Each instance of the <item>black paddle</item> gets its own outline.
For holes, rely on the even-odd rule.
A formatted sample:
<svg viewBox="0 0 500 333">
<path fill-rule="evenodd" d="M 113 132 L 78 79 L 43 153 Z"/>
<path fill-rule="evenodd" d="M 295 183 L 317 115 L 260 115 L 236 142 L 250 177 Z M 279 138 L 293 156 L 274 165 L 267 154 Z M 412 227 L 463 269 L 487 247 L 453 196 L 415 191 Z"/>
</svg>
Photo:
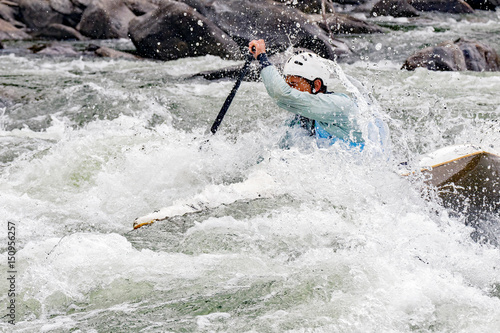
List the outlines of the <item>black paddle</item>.
<svg viewBox="0 0 500 333">
<path fill-rule="evenodd" d="M 248 70 L 250 64 L 254 57 L 250 52 L 247 56 L 245 63 L 240 71 L 239 77 L 238 78 L 230 93 L 226 99 L 220 111 L 211 128 L 212 134 L 215 134 L 223 119 L 242 81 L 246 74 Z M 252 48 L 255 50 L 255 47 Z"/>
</svg>

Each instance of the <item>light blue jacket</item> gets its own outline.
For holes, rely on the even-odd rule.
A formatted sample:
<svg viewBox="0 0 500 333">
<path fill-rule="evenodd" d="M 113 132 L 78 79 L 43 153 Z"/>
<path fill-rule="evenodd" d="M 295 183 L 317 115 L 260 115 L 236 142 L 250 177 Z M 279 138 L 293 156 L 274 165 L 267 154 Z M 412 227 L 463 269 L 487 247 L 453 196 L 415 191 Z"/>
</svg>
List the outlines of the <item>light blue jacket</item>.
<svg viewBox="0 0 500 333">
<path fill-rule="evenodd" d="M 357 146 L 362 148 L 364 142 L 361 131 L 357 123 L 355 118 L 358 111 L 357 105 L 347 95 L 339 93 L 325 93 L 312 94 L 294 89 L 290 87 L 279 73 L 276 68 L 265 59 L 264 64 L 261 59 L 261 63 L 264 67 L 261 72 L 261 76 L 264 84 L 270 97 L 274 99 L 278 106 L 293 113 L 310 119 L 315 120 L 315 132 L 317 137 L 331 139 L 333 144 L 334 141 L 341 140 L 347 143 L 351 146 Z"/>
</svg>

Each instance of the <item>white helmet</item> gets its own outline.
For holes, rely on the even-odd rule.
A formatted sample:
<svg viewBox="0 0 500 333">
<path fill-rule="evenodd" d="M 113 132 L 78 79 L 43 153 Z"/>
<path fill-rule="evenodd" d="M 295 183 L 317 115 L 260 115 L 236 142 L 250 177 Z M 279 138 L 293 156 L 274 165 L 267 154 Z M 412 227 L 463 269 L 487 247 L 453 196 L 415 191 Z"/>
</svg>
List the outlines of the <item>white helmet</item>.
<svg viewBox="0 0 500 333">
<path fill-rule="evenodd" d="M 283 69 L 283 74 L 286 76 L 290 75 L 293 76 L 299 76 L 311 81 L 313 81 L 317 78 L 321 78 L 325 86 L 329 80 L 330 76 L 330 72 L 328 68 L 324 59 L 313 53 L 309 52 L 305 52 L 293 56 L 289 58 L 285 65 Z"/>
</svg>

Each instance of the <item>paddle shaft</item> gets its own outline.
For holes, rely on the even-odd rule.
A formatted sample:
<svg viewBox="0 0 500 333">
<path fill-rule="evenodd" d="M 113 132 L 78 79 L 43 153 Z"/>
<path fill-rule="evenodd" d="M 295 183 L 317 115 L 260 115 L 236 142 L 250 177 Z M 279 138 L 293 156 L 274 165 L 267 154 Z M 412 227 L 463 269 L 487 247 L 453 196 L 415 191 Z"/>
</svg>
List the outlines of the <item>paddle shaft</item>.
<svg viewBox="0 0 500 333">
<path fill-rule="evenodd" d="M 250 64 L 253 59 L 253 55 L 249 53 L 247 57 L 244 65 L 240 71 L 239 76 L 237 80 L 230 93 L 226 99 L 220 111 L 211 128 L 212 134 L 215 134 L 223 119 L 242 81 L 246 74 L 248 70 Z"/>
</svg>

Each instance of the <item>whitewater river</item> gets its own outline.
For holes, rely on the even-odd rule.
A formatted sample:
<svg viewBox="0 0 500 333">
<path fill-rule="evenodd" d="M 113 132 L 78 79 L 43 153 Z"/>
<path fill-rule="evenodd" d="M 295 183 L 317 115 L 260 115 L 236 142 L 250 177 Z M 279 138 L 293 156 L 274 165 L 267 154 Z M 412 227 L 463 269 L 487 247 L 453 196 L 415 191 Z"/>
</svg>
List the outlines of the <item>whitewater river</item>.
<svg viewBox="0 0 500 333">
<path fill-rule="evenodd" d="M 36 57 L 4 52 L 0 55 L 0 213 L 1 219 L 0 268 L 0 330 L 23 332 L 498 332 L 500 328 L 500 248 L 489 242 L 474 242 L 465 216 L 443 209 L 433 191 L 422 193 L 420 177 L 402 177 L 400 162 L 408 162 L 404 169 L 412 170 L 424 154 L 449 145 L 469 143 L 500 151 L 500 73 L 400 71 L 403 60 L 421 46 L 464 36 L 490 44 L 500 53 L 500 13 L 480 13 L 468 16 L 435 15 L 415 21 L 393 20 L 385 23 L 407 27 L 382 35 L 346 39 L 359 55 L 358 60 L 341 66 L 346 74 L 363 82 L 377 100 L 391 130 L 393 156 L 388 160 L 347 152 L 338 146 L 320 148 L 308 138 L 285 150 L 279 146 L 289 114 L 273 104 L 261 82 L 244 82 L 216 136 L 206 135 L 234 80 L 210 81 L 190 76 L 196 72 L 243 63 L 210 56 L 166 62 L 97 59 Z M 132 231 L 133 219 L 163 208 L 189 206 L 202 210 Z M 16 255 L 9 265 L 8 228 L 15 230 Z M 10 303 L 15 300 L 15 327 L 8 323 Z M 492 236 L 500 237 L 494 215 L 490 219 Z"/>
</svg>

